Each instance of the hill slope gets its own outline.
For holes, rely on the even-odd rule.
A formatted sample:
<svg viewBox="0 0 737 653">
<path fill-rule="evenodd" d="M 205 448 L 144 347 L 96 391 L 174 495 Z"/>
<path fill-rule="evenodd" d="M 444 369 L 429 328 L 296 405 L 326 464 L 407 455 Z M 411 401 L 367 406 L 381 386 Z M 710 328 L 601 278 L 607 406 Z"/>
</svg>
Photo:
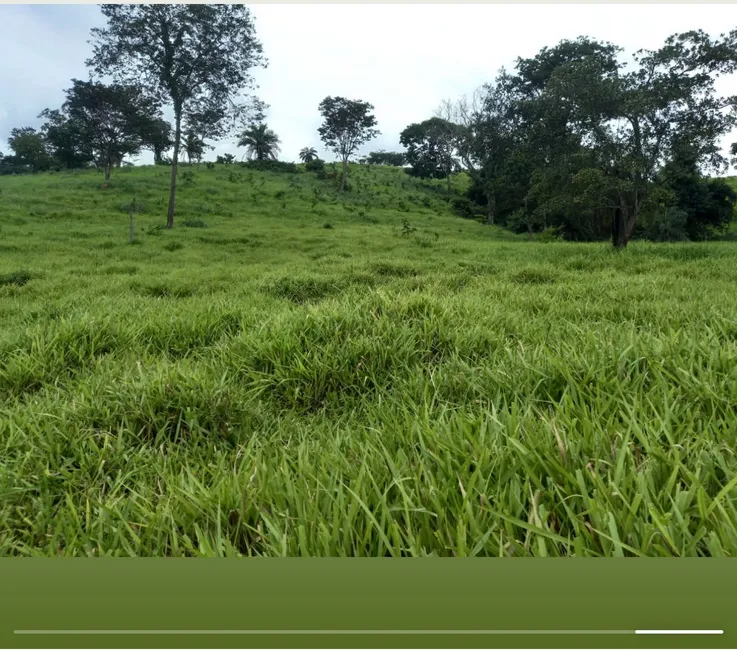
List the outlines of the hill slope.
<svg viewBox="0 0 737 653">
<path fill-rule="evenodd" d="M 602 244 L 533 243 L 449 214 L 442 183 L 423 184 L 394 169 L 351 169 L 352 192 L 342 199 L 312 174 L 251 172 L 236 166 L 200 167 L 182 175 L 174 230 L 163 231 L 168 170 L 154 167 L 115 171 L 109 189 L 91 172 L 0 179 L 0 512 L 0 554 L 95 555 L 706 555 L 737 554 L 737 414 L 737 249 L 734 243 L 659 245 L 636 243 L 619 253 Z M 143 209 L 136 217 L 136 245 L 128 245 L 128 206 L 134 196 Z"/>
</svg>

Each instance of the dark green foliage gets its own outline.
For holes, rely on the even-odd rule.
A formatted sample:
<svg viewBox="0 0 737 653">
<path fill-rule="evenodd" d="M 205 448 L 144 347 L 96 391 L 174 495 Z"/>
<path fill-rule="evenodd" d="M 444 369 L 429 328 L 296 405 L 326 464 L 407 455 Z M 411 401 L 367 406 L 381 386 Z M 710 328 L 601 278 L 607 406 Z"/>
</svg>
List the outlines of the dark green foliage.
<svg viewBox="0 0 737 653">
<path fill-rule="evenodd" d="M 402 228 L 401 232 L 403 236 L 407 236 L 417 231 L 417 229 L 405 218 L 402 222 Z"/>
<path fill-rule="evenodd" d="M 20 270 L 7 274 L 0 274 L 0 286 L 7 286 L 12 285 L 21 286 L 25 285 L 34 278 L 33 274 L 25 270 Z"/>
<path fill-rule="evenodd" d="M 182 226 L 190 228 L 207 228 L 207 224 L 203 220 L 199 219 L 188 219 L 182 221 Z"/>
<path fill-rule="evenodd" d="M 710 235 L 722 232 L 728 227 L 734 216 L 734 208 L 737 201 L 737 193 L 725 180 L 704 178 L 693 163 L 676 160 L 666 165 L 660 173 L 658 180 L 663 187 L 671 192 L 675 203 L 685 216 L 684 232 L 691 240 L 702 240 Z"/>
<path fill-rule="evenodd" d="M 486 207 L 487 221 L 533 234 L 554 227 L 571 240 L 598 240 L 608 235 L 616 247 L 624 247 L 634 234 L 665 238 L 704 238 L 723 229 L 731 219 L 733 201 L 726 185 L 709 183 L 703 173 L 723 171 L 726 160 L 719 148 L 719 141 L 737 122 L 734 101 L 716 94 L 714 82 L 718 75 L 733 73 L 737 64 L 737 30 L 714 39 L 699 30 L 673 35 L 657 50 L 637 52 L 632 66 L 626 66 L 616 46 L 584 38 L 566 40 L 527 59 L 517 59 L 514 73 L 501 72 L 493 83 L 484 85 L 470 102 L 445 103 L 441 114 L 455 124 L 453 148 L 472 180 L 467 198 Z M 408 146 L 434 153 L 429 139 L 422 140 L 420 125 L 414 125 Z M 674 191 L 676 197 L 663 209 L 648 198 L 659 197 L 659 189 Z M 683 226 L 682 212 L 671 210 L 674 202 L 687 217 Z"/>
<path fill-rule="evenodd" d="M 318 177 L 321 173 L 324 179 L 325 167 L 325 163 L 322 159 L 314 158 L 305 163 L 305 170 L 308 172 L 314 172 L 318 174 Z"/>
<path fill-rule="evenodd" d="M 400 142 L 407 150 L 405 157 L 407 162 L 411 167 L 406 170 L 408 174 L 422 178 L 449 178 L 451 173 L 457 169 L 457 163 L 454 156 L 457 127 L 449 121 L 437 117 L 418 123 L 410 124 L 400 135 Z"/>
<path fill-rule="evenodd" d="M 30 127 L 12 128 L 8 143 L 14 154 L 3 157 L 2 166 L 11 173 L 17 170 L 27 172 L 38 172 L 51 169 L 53 160 L 47 149 L 47 145 L 42 134 Z"/>
<path fill-rule="evenodd" d="M 402 152 L 388 152 L 381 150 L 380 151 L 370 152 L 366 159 L 366 163 L 370 165 L 384 165 L 400 167 L 407 163 L 407 155 Z"/>
<path fill-rule="evenodd" d="M 241 165 L 246 168 L 252 170 L 267 171 L 281 173 L 297 173 L 298 169 L 295 163 L 272 160 L 252 160 L 250 161 L 242 162 Z"/>
<path fill-rule="evenodd" d="M 266 292 L 280 298 L 287 299 L 297 304 L 320 301 L 332 295 L 341 292 L 341 287 L 328 280 L 313 278 L 298 278 L 284 277 L 266 285 L 264 288 Z"/>
<path fill-rule="evenodd" d="M 85 126 L 79 121 L 74 120 L 59 110 L 52 110 L 46 109 L 38 116 L 46 119 L 41 130 L 48 149 L 56 164 L 62 168 L 73 169 L 85 168 L 94 163 L 95 157 L 89 143 L 90 139 L 85 135 Z"/>
<path fill-rule="evenodd" d="M 161 141 L 167 138 L 160 115 L 160 108 L 156 99 L 146 95 L 139 85 L 110 84 L 72 79 L 72 87 L 65 91 L 66 99 L 60 111 L 45 110 L 41 115 L 47 119 L 44 129 L 46 139 L 53 151 L 56 159 L 66 167 L 82 167 L 92 161 L 104 170 L 106 182 L 110 177 L 111 168 L 121 166 L 125 157 L 138 154 L 146 145 L 155 140 L 157 147 L 165 148 Z"/>
<path fill-rule="evenodd" d="M 469 199 L 464 197 L 453 198 L 451 202 L 451 207 L 454 213 L 459 216 L 468 219 L 475 219 L 480 212 L 480 207 Z"/>
</svg>

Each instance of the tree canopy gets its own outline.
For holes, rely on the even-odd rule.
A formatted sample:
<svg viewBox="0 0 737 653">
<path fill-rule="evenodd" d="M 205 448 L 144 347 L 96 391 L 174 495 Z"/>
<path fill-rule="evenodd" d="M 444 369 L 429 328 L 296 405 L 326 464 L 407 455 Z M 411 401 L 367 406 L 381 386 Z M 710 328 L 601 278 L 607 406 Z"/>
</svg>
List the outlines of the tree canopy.
<svg viewBox="0 0 737 653">
<path fill-rule="evenodd" d="M 323 122 L 318 131 L 324 144 L 336 154 L 342 163 L 341 192 L 345 190 L 348 168 L 348 161 L 358 150 L 360 146 L 376 137 L 380 132 L 376 127 L 377 121 L 372 112 L 374 108 L 370 103 L 359 100 L 352 100 L 341 97 L 332 97 L 328 96 L 319 104 L 319 111 L 323 118 Z"/>
<path fill-rule="evenodd" d="M 177 168 L 182 136 L 182 121 L 187 121 L 199 138 L 219 138 L 228 133 L 248 114 L 261 111 L 261 104 L 244 94 L 253 87 L 252 69 L 265 63 L 249 9 L 243 5 L 185 4 L 129 5 L 102 5 L 102 12 L 107 21 L 106 27 L 92 29 L 94 54 L 87 63 L 98 75 L 111 75 L 119 82 L 140 84 L 152 97 L 172 107 L 175 119 L 174 127 L 171 186 L 166 227 L 172 227 L 174 218 Z"/>
</svg>

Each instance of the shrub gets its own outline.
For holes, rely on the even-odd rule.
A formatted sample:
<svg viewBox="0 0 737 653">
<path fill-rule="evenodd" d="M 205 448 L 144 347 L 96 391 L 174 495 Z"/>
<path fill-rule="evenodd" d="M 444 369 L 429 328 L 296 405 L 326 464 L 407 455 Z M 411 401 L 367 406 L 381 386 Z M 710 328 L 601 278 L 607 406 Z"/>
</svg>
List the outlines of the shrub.
<svg viewBox="0 0 737 653">
<path fill-rule="evenodd" d="M 207 224 L 200 219 L 189 219 L 181 222 L 182 226 L 190 228 L 207 228 Z"/>
<path fill-rule="evenodd" d="M 172 252 L 182 249 L 183 247 L 182 243 L 175 241 L 166 244 L 164 247 L 165 250 Z"/>
<path fill-rule="evenodd" d="M 305 170 L 308 172 L 314 172 L 318 173 L 320 172 L 324 172 L 325 166 L 325 162 L 321 159 L 318 158 L 313 160 L 306 163 L 305 166 Z"/>
<path fill-rule="evenodd" d="M 641 230 L 641 235 L 648 240 L 659 241 L 671 241 L 686 240 L 688 237 L 687 228 L 688 216 L 685 211 L 677 207 L 670 207 L 662 211 L 658 211 L 647 217 L 643 222 Z"/>
<path fill-rule="evenodd" d="M 541 231 L 537 236 L 538 242 L 553 242 L 562 241 L 563 238 L 560 234 L 560 228 L 556 227 L 550 226 Z"/>
<path fill-rule="evenodd" d="M 261 161 L 256 160 L 244 162 L 241 165 L 247 169 L 263 171 L 268 171 L 280 173 L 297 173 L 298 169 L 295 163 L 270 160 Z"/>
<path fill-rule="evenodd" d="M 451 203 L 451 210 L 460 217 L 467 219 L 475 219 L 478 211 L 477 205 L 465 197 L 461 197 L 457 198 L 454 198 Z"/>
</svg>

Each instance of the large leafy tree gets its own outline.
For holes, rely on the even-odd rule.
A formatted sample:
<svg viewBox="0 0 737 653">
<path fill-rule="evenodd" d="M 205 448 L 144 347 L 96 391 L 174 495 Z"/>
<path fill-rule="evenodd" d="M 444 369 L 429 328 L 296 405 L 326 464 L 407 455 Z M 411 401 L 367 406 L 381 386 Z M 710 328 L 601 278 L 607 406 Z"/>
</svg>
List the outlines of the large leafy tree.
<svg viewBox="0 0 737 653">
<path fill-rule="evenodd" d="M 119 80 L 140 82 L 150 94 L 171 106 L 174 114 L 173 153 L 167 228 L 174 226 L 177 168 L 181 146 L 183 122 L 191 120 L 201 126 L 207 123 L 208 133 L 198 130 L 199 137 L 221 137 L 236 127 L 238 120 L 250 111 L 260 108 L 244 94 L 254 86 L 251 72 L 254 67 L 265 63 L 249 9 L 243 5 L 189 4 L 119 4 L 101 6 L 108 25 L 92 30 L 94 53 L 87 64 L 100 74 L 111 74 Z"/>
<path fill-rule="evenodd" d="M 319 110 L 323 118 L 323 122 L 318 131 L 324 144 L 338 156 L 342 164 L 342 169 L 340 191 L 344 192 L 348 171 L 348 161 L 358 150 L 365 143 L 376 137 L 380 132 L 376 129 L 377 121 L 372 112 L 374 108 L 370 103 L 364 101 L 328 96 L 319 104 Z"/>
<path fill-rule="evenodd" d="M 276 160 L 280 151 L 279 145 L 280 141 L 278 135 L 265 124 L 261 123 L 262 124 L 252 125 L 243 131 L 238 142 L 238 147 L 246 147 L 246 154 L 250 159 L 254 159 L 259 161 L 272 160 Z"/>
<path fill-rule="evenodd" d="M 82 159 L 89 157 L 104 170 L 105 180 L 109 180 L 112 167 L 121 163 L 125 157 L 138 154 L 145 145 L 145 129 L 152 123 L 160 119 L 158 102 L 153 98 L 145 95 L 138 86 L 117 84 L 106 85 L 100 82 L 72 80 L 72 85 L 66 92 L 66 99 L 59 113 L 47 112 L 48 138 L 56 144 L 58 153 L 63 153 L 68 157 L 74 154 L 66 141 L 71 137 L 76 138 L 79 151 L 75 154 Z"/>
<path fill-rule="evenodd" d="M 407 155 L 403 152 L 389 152 L 381 150 L 378 151 L 370 152 L 366 158 L 366 162 L 370 165 L 384 165 L 398 167 L 404 166 L 407 162 Z"/>
<path fill-rule="evenodd" d="M 61 110 L 52 110 L 46 109 L 38 117 L 46 119 L 41 128 L 41 132 L 49 150 L 57 165 L 70 169 L 83 168 L 94 162 L 94 156 L 84 135 L 82 126 L 77 122 L 71 119 Z"/>
<path fill-rule="evenodd" d="M 494 224 L 496 220 L 500 194 L 509 184 L 509 165 L 513 154 L 520 144 L 519 114 L 508 75 L 502 70 L 496 81 L 485 85 L 476 91 L 470 102 L 463 98 L 451 109 L 449 103 L 445 104 L 446 115 L 453 115 L 458 126 L 455 132 L 455 147 L 462 166 L 485 196 L 487 204 L 487 223 Z M 517 165 L 515 169 L 515 180 L 519 179 L 521 158 L 517 156 Z"/>
<path fill-rule="evenodd" d="M 450 193 L 450 177 L 458 165 L 455 157 L 456 137 L 457 128 L 453 123 L 440 117 L 434 117 L 419 123 L 414 123 L 405 128 L 400 135 L 400 144 L 406 148 L 406 160 L 411 167 L 407 173 L 422 178 L 429 178 L 446 179 L 448 191 Z"/>
<path fill-rule="evenodd" d="M 161 165 L 164 161 L 164 155 L 172 148 L 174 144 L 172 131 L 170 123 L 163 119 L 158 118 L 148 122 L 144 122 L 141 126 L 141 133 L 143 140 L 144 148 L 151 150 L 154 155 L 154 162 Z"/>
<path fill-rule="evenodd" d="M 13 128 L 7 142 L 14 154 L 5 157 L 4 162 L 13 165 L 31 170 L 35 172 L 48 170 L 53 162 L 42 134 L 30 127 Z"/>
<path fill-rule="evenodd" d="M 637 52 L 631 71 L 620 65 L 613 70 L 604 69 L 599 62 L 590 59 L 574 62 L 556 69 L 550 78 L 544 93 L 557 102 L 571 107 L 569 128 L 597 153 L 597 166 L 581 176 L 585 193 L 598 195 L 612 214 L 612 241 L 615 247 L 624 247 L 634 234 L 639 215 L 655 182 L 658 171 L 687 144 L 693 163 L 701 169 L 723 170 L 727 162 L 719 150 L 719 139 L 735 125 L 735 97 L 719 98 L 715 91 L 715 75 L 733 71 L 737 62 L 735 54 L 735 34 L 714 39 L 699 30 L 670 36 L 659 50 Z"/>
</svg>

